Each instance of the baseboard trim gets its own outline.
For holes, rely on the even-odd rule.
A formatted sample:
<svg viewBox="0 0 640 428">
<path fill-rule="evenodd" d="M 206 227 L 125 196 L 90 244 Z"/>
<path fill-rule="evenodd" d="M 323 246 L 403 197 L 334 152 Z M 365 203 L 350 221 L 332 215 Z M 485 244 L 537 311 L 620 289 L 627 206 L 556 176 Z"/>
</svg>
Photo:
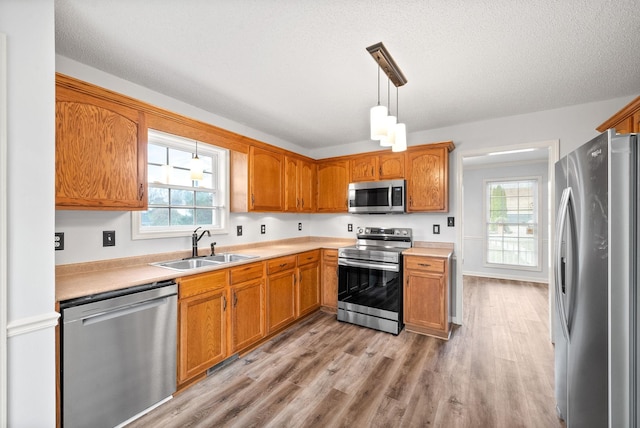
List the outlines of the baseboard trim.
<svg viewBox="0 0 640 428">
<path fill-rule="evenodd" d="M 51 312 L 31 317 L 21 319 L 10 322 L 7 326 L 7 337 L 11 337 L 29 333 L 32 332 L 57 326 L 60 315 L 58 312 Z"/>
<path fill-rule="evenodd" d="M 485 278 L 492 278 L 505 280 L 509 280 L 523 282 L 531 282 L 544 284 L 548 284 L 547 280 L 542 278 L 538 278 L 522 277 L 513 275 L 489 274 L 481 272 L 464 271 L 462 274 L 464 276 L 473 276 Z"/>
</svg>

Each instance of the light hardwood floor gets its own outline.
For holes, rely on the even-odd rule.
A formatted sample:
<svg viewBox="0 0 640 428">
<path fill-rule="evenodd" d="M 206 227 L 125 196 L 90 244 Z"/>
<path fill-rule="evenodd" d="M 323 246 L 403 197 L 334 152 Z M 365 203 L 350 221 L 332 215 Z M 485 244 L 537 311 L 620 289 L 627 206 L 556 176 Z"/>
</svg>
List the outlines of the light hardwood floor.
<svg viewBox="0 0 640 428">
<path fill-rule="evenodd" d="M 130 427 L 331 427 L 556 427 L 565 426 L 556 417 L 553 390 L 553 348 L 548 338 L 547 285 L 465 277 L 464 298 L 465 309 L 463 326 L 455 328 L 448 342 L 403 331 L 397 336 L 335 321 L 335 315 L 318 312 L 245 356 L 216 371 L 212 375 L 134 423 Z"/>
</svg>

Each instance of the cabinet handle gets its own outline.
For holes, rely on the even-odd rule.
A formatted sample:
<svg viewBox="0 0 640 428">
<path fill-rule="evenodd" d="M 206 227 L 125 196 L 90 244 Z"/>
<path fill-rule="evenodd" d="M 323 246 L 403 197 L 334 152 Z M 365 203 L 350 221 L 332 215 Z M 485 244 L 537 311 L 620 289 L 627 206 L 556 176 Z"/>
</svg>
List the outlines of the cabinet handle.
<svg viewBox="0 0 640 428">
<path fill-rule="evenodd" d="M 237 299 L 237 294 L 234 290 L 233 296 L 234 294 L 234 304 L 233 302 L 234 307 L 238 307 L 237 306 L 238 297 Z"/>
<path fill-rule="evenodd" d="M 432 264 L 424 263 L 418 263 L 419 266 L 428 267 L 432 266 L 430 265 Z"/>
<path fill-rule="evenodd" d="M 382 167 L 379 167 L 379 175 L 382 176 Z"/>
<path fill-rule="evenodd" d="M 255 203 L 255 198 L 253 193 L 251 196 L 251 201 L 252 207 L 253 207 Z"/>
<path fill-rule="evenodd" d="M 139 200 L 142 200 L 144 196 L 144 188 L 142 182 L 139 187 Z"/>
<path fill-rule="evenodd" d="M 300 205 L 300 203 L 299 198 L 296 198 L 296 207 L 297 209 Z"/>
<path fill-rule="evenodd" d="M 410 199 L 409 206 L 412 207 L 412 196 L 410 196 L 409 201 Z"/>
<path fill-rule="evenodd" d="M 304 208 L 304 198 L 302 198 L 302 208 Z"/>
<path fill-rule="evenodd" d="M 375 175 L 374 174 L 374 168 L 372 165 L 371 170 L 371 176 Z"/>
<path fill-rule="evenodd" d="M 223 296 L 223 311 L 227 311 L 226 310 L 227 303 L 226 296 Z"/>
<path fill-rule="evenodd" d="M 282 263 L 278 266 L 281 268 L 285 267 L 287 264 L 288 263 Z"/>
</svg>

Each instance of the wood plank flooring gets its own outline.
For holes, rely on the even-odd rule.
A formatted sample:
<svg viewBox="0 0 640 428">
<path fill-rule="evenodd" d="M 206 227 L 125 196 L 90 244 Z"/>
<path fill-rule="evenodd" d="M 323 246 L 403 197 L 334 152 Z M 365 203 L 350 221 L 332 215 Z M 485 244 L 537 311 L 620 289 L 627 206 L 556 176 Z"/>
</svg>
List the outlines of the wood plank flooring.
<svg viewBox="0 0 640 428">
<path fill-rule="evenodd" d="M 553 348 L 548 338 L 547 285 L 465 277 L 464 298 L 465 309 L 463 326 L 456 327 L 449 342 L 404 331 L 397 336 L 335 321 L 335 315 L 318 312 L 245 356 L 216 371 L 204 380 L 133 423 L 129 427 L 445 427 L 564 427 L 556 416 L 553 389 Z"/>
</svg>

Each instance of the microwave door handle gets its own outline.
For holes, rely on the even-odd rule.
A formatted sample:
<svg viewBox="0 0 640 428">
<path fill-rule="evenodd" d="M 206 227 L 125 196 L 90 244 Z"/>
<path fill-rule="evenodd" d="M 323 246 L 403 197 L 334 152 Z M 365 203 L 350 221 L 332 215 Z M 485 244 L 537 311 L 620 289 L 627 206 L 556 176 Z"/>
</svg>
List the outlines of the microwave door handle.
<svg viewBox="0 0 640 428">
<path fill-rule="evenodd" d="M 393 205 L 393 186 L 388 186 L 388 190 L 387 205 L 389 209 L 392 209 Z"/>
</svg>

